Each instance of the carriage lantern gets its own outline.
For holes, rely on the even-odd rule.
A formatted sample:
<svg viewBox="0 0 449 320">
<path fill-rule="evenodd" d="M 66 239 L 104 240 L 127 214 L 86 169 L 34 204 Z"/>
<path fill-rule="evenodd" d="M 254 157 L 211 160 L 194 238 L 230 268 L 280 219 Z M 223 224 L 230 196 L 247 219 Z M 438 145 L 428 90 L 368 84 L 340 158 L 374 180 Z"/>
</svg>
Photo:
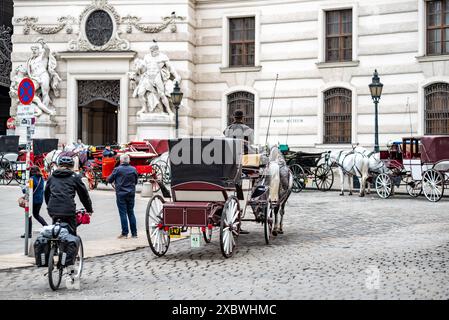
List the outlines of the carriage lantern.
<svg viewBox="0 0 449 320">
<path fill-rule="evenodd" d="M 372 82 L 369 86 L 369 87 L 373 101 L 375 105 L 375 143 L 374 150 L 375 152 L 379 152 L 378 131 L 378 104 L 382 93 L 383 85 L 380 81 L 377 70 L 376 69 L 373 75 Z"/>
<path fill-rule="evenodd" d="M 176 138 L 178 138 L 178 129 L 179 125 L 178 118 L 178 113 L 179 107 L 181 103 L 183 96 L 183 94 L 180 89 L 178 82 L 175 82 L 175 85 L 172 93 L 171 94 L 172 102 L 175 108 L 176 114 L 176 125 L 175 130 L 176 128 Z"/>
</svg>

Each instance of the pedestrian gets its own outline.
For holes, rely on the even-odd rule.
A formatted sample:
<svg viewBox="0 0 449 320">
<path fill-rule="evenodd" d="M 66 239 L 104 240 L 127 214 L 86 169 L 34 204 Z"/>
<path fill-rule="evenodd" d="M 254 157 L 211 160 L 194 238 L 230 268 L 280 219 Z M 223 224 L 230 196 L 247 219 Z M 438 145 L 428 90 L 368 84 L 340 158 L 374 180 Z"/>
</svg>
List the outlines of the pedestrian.
<svg viewBox="0 0 449 320">
<path fill-rule="evenodd" d="M 116 154 L 115 153 L 112 149 L 111 151 L 111 147 L 108 143 L 105 148 L 103 152 L 103 157 L 108 158 L 108 157 L 112 157 Z"/>
<path fill-rule="evenodd" d="M 42 176 L 41 172 L 38 166 L 32 166 L 30 169 L 30 178 L 33 179 L 33 199 L 32 216 L 43 226 L 48 226 L 44 218 L 40 216 L 40 210 L 43 202 L 44 194 L 44 180 Z M 33 237 L 32 236 L 32 220 L 30 216 L 29 223 L 29 229 L 28 227 L 29 238 Z M 25 239 L 25 233 L 20 237 Z"/>
<path fill-rule="evenodd" d="M 121 223 L 122 233 L 117 237 L 120 239 L 127 239 L 129 231 L 128 226 L 128 221 L 131 232 L 132 238 L 137 238 L 137 230 L 136 219 L 134 214 L 135 194 L 135 188 L 138 181 L 138 175 L 136 169 L 130 165 L 130 157 L 126 154 L 120 155 L 120 165 L 114 169 L 111 175 L 107 179 L 108 183 L 115 183 L 116 201 L 119 212 Z"/>
<path fill-rule="evenodd" d="M 236 110 L 233 115 L 234 119 L 233 123 L 226 128 L 223 133 L 228 138 L 240 139 L 244 140 L 244 152 L 245 154 L 249 153 L 253 153 L 251 146 L 254 142 L 254 130 L 252 129 L 244 123 L 244 114 L 242 110 Z"/>
</svg>

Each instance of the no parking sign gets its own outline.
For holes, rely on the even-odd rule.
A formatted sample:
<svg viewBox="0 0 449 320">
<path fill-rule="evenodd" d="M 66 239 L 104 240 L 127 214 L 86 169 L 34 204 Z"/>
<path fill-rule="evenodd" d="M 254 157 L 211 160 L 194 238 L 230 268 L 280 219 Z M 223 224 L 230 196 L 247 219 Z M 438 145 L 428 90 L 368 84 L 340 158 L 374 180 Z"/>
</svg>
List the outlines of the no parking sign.
<svg viewBox="0 0 449 320">
<path fill-rule="evenodd" d="M 33 101 L 35 93 L 35 89 L 34 84 L 32 80 L 28 78 L 24 78 L 20 83 L 18 89 L 18 93 L 19 101 L 24 105 L 29 105 Z"/>
</svg>

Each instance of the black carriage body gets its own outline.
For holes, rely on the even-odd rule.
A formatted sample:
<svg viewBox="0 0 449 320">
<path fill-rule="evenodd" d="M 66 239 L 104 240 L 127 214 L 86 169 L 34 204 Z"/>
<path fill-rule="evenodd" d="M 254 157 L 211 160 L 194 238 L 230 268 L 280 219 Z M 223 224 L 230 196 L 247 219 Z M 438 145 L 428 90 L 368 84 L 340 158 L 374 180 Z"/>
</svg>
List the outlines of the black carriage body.
<svg viewBox="0 0 449 320">
<path fill-rule="evenodd" d="M 0 154 L 11 153 L 18 153 L 19 141 L 20 136 L 9 136 L 4 135 L 0 136 Z"/>
<path fill-rule="evenodd" d="M 287 162 L 290 164 L 298 164 L 304 168 L 311 168 L 316 167 L 321 157 L 322 157 L 322 153 L 309 153 L 298 151 L 300 152 L 295 152 L 293 156 L 290 156 L 290 160 Z"/>
<path fill-rule="evenodd" d="M 57 139 L 50 138 L 48 139 L 33 139 L 33 150 L 34 156 L 37 156 L 45 154 L 58 149 L 58 144 L 59 140 Z"/>
<path fill-rule="evenodd" d="M 204 182 L 218 186 L 227 189 L 234 189 L 239 182 L 241 178 L 242 165 L 241 161 L 243 153 L 243 141 L 238 139 L 220 138 L 215 138 L 211 139 L 205 138 L 184 138 L 184 139 L 169 140 L 171 175 L 171 184 L 172 188 L 188 183 L 197 182 Z"/>
</svg>

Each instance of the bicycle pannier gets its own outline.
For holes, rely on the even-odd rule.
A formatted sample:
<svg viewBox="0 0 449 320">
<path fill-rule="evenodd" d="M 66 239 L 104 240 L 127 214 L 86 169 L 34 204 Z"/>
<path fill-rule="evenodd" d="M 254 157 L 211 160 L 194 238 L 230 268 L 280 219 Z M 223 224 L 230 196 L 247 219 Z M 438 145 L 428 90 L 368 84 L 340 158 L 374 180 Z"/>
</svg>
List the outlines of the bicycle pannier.
<svg viewBox="0 0 449 320">
<path fill-rule="evenodd" d="M 80 243 L 80 238 L 76 236 L 70 234 L 64 237 L 60 237 L 59 250 L 59 260 L 62 266 L 65 266 L 74 265 Z"/>
<path fill-rule="evenodd" d="M 39 267 L 47 267 L 48 265 L 50 246 L 49 239 L 43 236 L 38 236 L 34 244 L 34 249 L 36 265 Z"/>
</svg>

